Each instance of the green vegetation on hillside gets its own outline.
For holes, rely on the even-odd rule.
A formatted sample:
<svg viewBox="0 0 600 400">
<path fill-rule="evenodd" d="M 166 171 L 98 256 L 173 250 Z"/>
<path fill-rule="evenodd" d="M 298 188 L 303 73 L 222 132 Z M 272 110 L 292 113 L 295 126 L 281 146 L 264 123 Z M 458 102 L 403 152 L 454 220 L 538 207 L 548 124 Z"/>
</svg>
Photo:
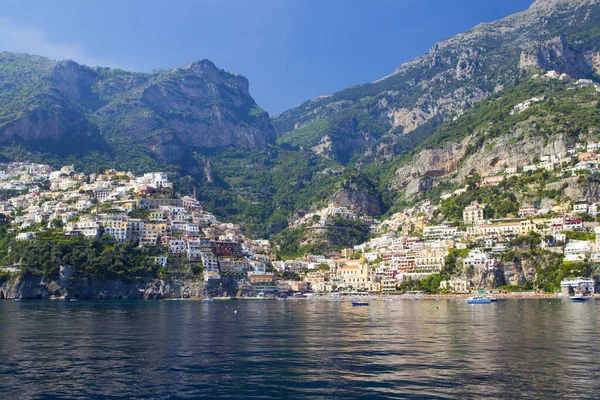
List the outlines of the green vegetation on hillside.
<svg viewBox="0 0 600 400">
<path fill-rule="evenodd" d="M 0 253 L 0 264 L 5 265 L 17 265 L 40 272 L 45 276 L 57 277 L 61 265 L 70 265 L 79 276 L 104 279 L 123 279 L 128 280 L 158 277 L 161 272 L 160 267 L 151 257 L 163 254 L 165 250 L 158 247 L 139 247 L 129 242 L 118 244 L 108 236 L 95 240 L 88 240 L 80 236 L 65 237 L 60 233 L 49 230 L 41 233 L 36 241 L 14 242 L 12 235 L 8 235 L 0 229 L 0 249 L 4 250 L 10 247 L 10 253 Z"/>
<path fill-rule="evenodd" d="M 273 238 L 274 244 L 278 247 L 276 253 L 280 259 L 291 259 L 310 254 L 324 254 L 329 251 L 335 251 L 354 246 L 362 243 L 367 240 L 369 233 L 368 226 L 359 221 L 348 221 L 341 219 L 336 219 L 323 234 L 320 227 L 317 234 L 314 231 L 315 227 L 305 226 L 298 228 L 289 228 L 284 230 Z"/>
<path fill-rule="evenodd" d="M 470 142 L 465 157 L 479 151 L 486 142 L 512 131 L 518 126 L 529 121 L 526 135 L 539 137 L 544 140 L 560 133 L 565 133 L 575 141 L 581 134 L 597 131 L 600 121 L 600 115 L 597 108 L 598 100 L 597 93 L 594 88 L 575 89 L 558 80 L 533 80 L 528 77 L 523 77 L 523 82 L 508 88 L 488 100 L 481 101 L 455 121 L 449 121 L 443 124 L 438 131 L 413 150 L 410 156 L 403 159 L 401 163 L 404 163 L 423 149 L 441 147 L 450 143 L 456 143 L 469 136 L 475 137 Z M 514 106 L 533 97 L 544 97 L 543 101 L 533 104 L 531 108 L 511 115 Z"/>
</svg>

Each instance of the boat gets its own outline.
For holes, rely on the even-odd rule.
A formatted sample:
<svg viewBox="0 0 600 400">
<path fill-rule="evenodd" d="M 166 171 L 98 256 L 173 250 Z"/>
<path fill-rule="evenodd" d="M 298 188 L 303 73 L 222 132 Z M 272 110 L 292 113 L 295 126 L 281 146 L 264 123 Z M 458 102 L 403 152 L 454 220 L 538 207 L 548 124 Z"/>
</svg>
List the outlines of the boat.
<svg viewBox="0 0 600 400">
<path fill-rule="evenodd" d="M 211 302 L 215 301 L 211 298 L 204 298 L 206 299 L 202 299 L 201 302 Z"/>
<path fill-rule="evenodd" d="M 489 298 L 481 296 L 472 296 L 467 299 L 467 303 L 470 304 L 487 304 L 492 302 L 493 301 Z"/>
<path fill-rule="evenodd" d="M 260 299 L 264 299 L 264 294 L 265 293 L 261 292 L 257 294 L 257 298 Z"/>
<path fill-rule="evenodd" d="M 576 293 L 575 295 L 570 297 L 571 301 L 576 302 L 584 302 L 588 300 L 584 295 L 580 293 Z"/>
<path fill-rule="evenodd" d="M 491 296 L 486 296 L 486 298 L 487 298 L 492 302 L 497 302 L 497 299 L 495 297 Z"/>
<path fill-rule="evenodd" d="M 353 301 L 351 302 L 352 306 L 369 306 L 369 303 L 364 301 Z"/>
</svg>

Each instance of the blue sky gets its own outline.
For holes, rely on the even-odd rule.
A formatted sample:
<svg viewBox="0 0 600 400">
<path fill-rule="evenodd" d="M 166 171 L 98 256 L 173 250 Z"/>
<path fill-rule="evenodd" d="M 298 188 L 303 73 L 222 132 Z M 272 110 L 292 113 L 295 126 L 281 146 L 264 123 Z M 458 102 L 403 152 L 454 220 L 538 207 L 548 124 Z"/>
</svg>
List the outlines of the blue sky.
<svg viewBox="0 0 600 400">
<path fill-rule="evenodd" d="M 208 58 L 222 68 L 249 77 L 251 93 L 259 105 L 274 115 L 317 96 L 331 93 L 349 86 L 376 80 L 392 72 L 400 64 L 424 53 L 438 41 L 469 29 L 480 22 L 491 21 L 527 8 L 534 0 L 160 0 L 51 0 L 2 0 L 0 11 L 0 50 L 34 53 L 57 59 L 71 59 L 89 65 L 104 65 L 139 71 L 176 67 L 192 61 Z"/>
</svg>

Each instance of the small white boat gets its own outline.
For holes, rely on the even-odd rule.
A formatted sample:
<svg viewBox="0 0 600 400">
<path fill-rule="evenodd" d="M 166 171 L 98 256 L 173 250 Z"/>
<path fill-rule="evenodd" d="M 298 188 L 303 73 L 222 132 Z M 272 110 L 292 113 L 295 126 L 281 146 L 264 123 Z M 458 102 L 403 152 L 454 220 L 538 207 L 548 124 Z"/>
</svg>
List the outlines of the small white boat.
<svg viewBox="0 0 600 400">
<path fill-rule="evenodd" d="M 497 299 L 495 297 L 491 296 L 486 296 L 486 298 L 487 298 L 492 302 L 497 302 Z"/>
<path fill-rule="evenodd" d="M 204 298 L 206 299 L 202 299 L 201 302 L 211 302 L 215 301 L 211 298 Z"/>
<path fill-rule="evenodd" d="M 467 299 L 467 303 L 470 304 L 488 304 L 492 302 L 493 301 L 489 298 L 481 296 L 472 296 Z"/>
<path fill-rule="evenodd" d="M 584 296 L 584 295 L 580 293 L 576 293 L 575 295 L 570 297 L 571 301 L 576 302 L 584 302 L 588 300 L 588 298 Z"/>
</svg>

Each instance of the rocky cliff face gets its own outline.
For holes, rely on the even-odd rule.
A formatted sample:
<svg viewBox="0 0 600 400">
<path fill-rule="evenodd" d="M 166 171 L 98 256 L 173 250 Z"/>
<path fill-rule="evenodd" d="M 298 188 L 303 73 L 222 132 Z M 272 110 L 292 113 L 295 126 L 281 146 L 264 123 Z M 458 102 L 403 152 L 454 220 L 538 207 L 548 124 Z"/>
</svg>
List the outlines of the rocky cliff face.
<svg viewBox="0 0 600 400">
<path fill-rule="evenodd" d="M 223 71 L 207 60 L 192 63 L 169 71 L 143 74 L 103 68 L 89 68 L 70 61 L 55 62 L 34 56 L 2 53 L 0 57 L 0 138 L 35 148 L 44 144 L 50 152 L 61 152 L 60 143 L 75 139 L 81 147 L 102 151 L 122 152 L 128 142 L 143 146 L 149 154 L 160 161 L 171 163 L 179 162 L 195 150 L 235 147 L 259 149 L 274 141 L 275 135 L 267 113 L 258 107 L 249 93 L 249 85 L 246 78 Z M 49 147 L 47 143 L 56 143 L 55 148 Z"/>
<path fill-rule="evenodd" d="M 466 153 L 467 147 L 471 138 L 469 137 L 458 143 L 452 144 L 437 148 L 424 149 L 414 156 L 412 160 L 396 170 L 392 185 L 393 189 L 406 189 L 406 196 L 410 197 L 419 192 L 422 191 L 421 182 L 429 182 L 431 178 L 438 178 L 450 175 L 459 171 L 461 162 Z"/>
<path fill-rule="evenodd" d="M 51 297 L 60 298 L 68 298 L 99 300 L 114 300 L 118 299 L 145 300 L 191 298 L 201 298 L 219 296 L 235 296 L 237 292 L 237 286 L 228 281 L 221 286 L 212 286 L 194 281 L 149 280 L 127 282 L 116 280 L 105 280 L 81 278 L 74 278 L 67 281 L 31 275 L 23 277 L 16 275 L 0 284 L 0 300 L 7 299 L 47 299 Z"/>
<path fill-rule="evenodd" d="M 474 269 L 473 267 L 464 268 L 459 275 L 468 280 L 477 288 L 494 288 L 499 286 L 512 285 L 522 285 L 528 282 L 534 281 L 536 274 L 536 270 L 539 264 L 539 260 L 516 257 L 512 260 L 503 262 L 500 268 L 490 271 Z"/>
<path fill-rule="evenodd" d="M 514 260 L 506 262 L 503 264 L 501 271 L 504 280 L 504 284 L 509 285 L 523 285 L 524 283 L 533 281 L 536 273 L 536 265 L 531 260 L 519 258 L 515 258 Z"/>
<path fill-rule="evenodd" d="M 78 98 L 85 97 L 78 88 L 84 84 L 90 84 L 95 77 L 92 71 L 85 71 L 69 62 L 55 63 L 41 57 L 17 55 L 9 53 L 0 53 L 0 139 L 5 146 L 11 143 L 20 142 L 28 143 L 36 151 L 48 151 L 62 154 L 89 150 L 93 148 L 106 152 L 107 147 L 96 126 L 89 121 L 83 108 L 76 103 Z"/>
<path fill-rule="evenodd" d="M 207 60 L 193 63 L 157 76 L 122 100 L 111 103 L 99 110 L 97 114 L 103 116 L 101 127 L 105 130 L 118 130 L 122 136 L 138 140 L 150 149 L 160 160 L 173 163 L 179 161 L 189 150 L 213 148 L 239 147 L 252 149 L 263 148 L 275 138 L 267 113 L 260 109 L 250 97 L 248 80 L 243 77 L 225 73 Z M 116 114 L 133 115 L 133 119 L 121 119 L 115 124 L 111 117 Z"/>
<path fill-rule="evenodd" d="M 588 76 L 594 71 L 594 65 L 593 56 L 591 57 L 582 52 L 575 50 L 568 45 L 564 37 L 558 36 L 542 42 L 535 41 L 525 48 L 523 50 L 520 56 L 520 61 L 519 65 L 521 69 L 528 69 L 532 68 L 546 70 L 555 70 L 577 77 Z"/>
<path fill-rule="evenodd" d="M 378 198 L 372 194 L 350 188 L 343 188 L 334 193 L 330 201 L 334 205 L 348 208 L 359 213 L 372 216 L 379 216 L 381 213 L 381 209 Z"/>
<path fill-rule="evenodd" d="M 521 167 L 531 164 L 532 158 L 547 155 L 566 154 L 567 143 L 564 136 L 560 135 L 547 142 L 539 136 L 522 137 L 522 133 L 519 129 L 517 132 L 508 133 L 487 143 L 472 154 L 466 155 L 467 146 L 472 137 L 468 137 L 459 143 L 438 148 L 425 149 L 414 156 L 412 160 L 397 169 L 392 185 L 394 189 L 403 190 L 406 198 L 411 198 L 417 194 L 428 190 L 443 178 L 449 179 L 453 182 L 458 183 L 463 182 L 469 175 L 476 174 L 486 177 L 491 172 L 501 167 Z"/>
<path fill-rule="evenodd" d="M 500 92 L 493 98 L 482 102 L 476 107 L 453 121 L 447 121 L 413 153 L 400 161 L 395 167 L 390 183 L 390 189 L 402 191 L 406 199 L 429 189 L 443 180 L 460 185 L 471 175 L 487 176 L 498 170 L 509 168 L 522 168 L 540 161 L 544 156 L 558 158 L 565 156 L 576 142 L 596 142 L 599 133 L 597 90 L 586 87 L 588 83 L 538 77 L 533 76 Z M 590 197 L 596 195 L 596 189 L 590 189 L 585 194 L 569 185 L 569 198 Z"/>
</svg>

